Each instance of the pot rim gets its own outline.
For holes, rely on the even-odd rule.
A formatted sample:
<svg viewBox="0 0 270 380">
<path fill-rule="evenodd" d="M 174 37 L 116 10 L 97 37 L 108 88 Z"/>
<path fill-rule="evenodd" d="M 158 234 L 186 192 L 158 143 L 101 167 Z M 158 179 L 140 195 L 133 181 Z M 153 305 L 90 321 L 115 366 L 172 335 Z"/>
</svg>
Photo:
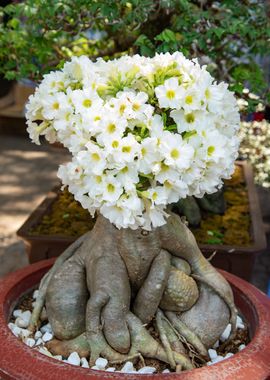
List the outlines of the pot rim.
<svg viewBox="0 0 270 380">
<path fill-rule="evenodd" d="M 138 379 L 138 374 L 125 374 L 93 370 L 71 365 L 46 356 L 27 346 L 14 336 L 8 327 L 7 322 L 15 305 L 22 294 L 36 285 L 42 276 L 54 262 L 54 258 L 30 265 L 11 274 L 0 280 L 0 343 L 0 374 L 3 379 L 34 380 L 39 380 L 51 378 L 64 380 L 77 379 L 115 379 L 120 378 L 130 380 Z M 246 304 L 253 316 L 256 326 L 252 340 L 245 348 L 228 359 L 210 366 L 206 366 L 178 374 L 174 373 L 146 375 L 147 379 L 170 379 L 189 380 L 246 379 L 267 379 L 270 374 L 270 300 L 266 295 L 249 283 L 227 272 L 220 271 L 231 284 L 234 291 L 240 297 L 240 301 Z"/>
</svg>

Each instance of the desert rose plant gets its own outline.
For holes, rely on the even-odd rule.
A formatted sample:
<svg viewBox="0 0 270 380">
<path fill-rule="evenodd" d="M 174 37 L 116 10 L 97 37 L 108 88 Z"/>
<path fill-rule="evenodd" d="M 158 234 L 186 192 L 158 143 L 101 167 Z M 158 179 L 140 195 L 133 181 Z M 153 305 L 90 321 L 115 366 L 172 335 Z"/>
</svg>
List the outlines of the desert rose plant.
<svg viewBox="0 0 270 380">
<path fill-rule="evenodd" d="M 69 163 L 60 166 L 58 175 L 74 196 L 91 215 L 98 214 L 94 229 L 80 238 L 61 255 L 41 282 L 39 294 L 32 316 L 30 328 L 34 330 L 38 326 L 39 316 L 45 301 L 49 319 L 56 339 L 47 344 L 53 353 L 67 354 L 75 350 L 85 356 L 89 356 L 91 366 L 100 355 L 114 363 L 139 358 L 155 358 L 170 364 L 171 368 L 191 369 L 196 365 L 194 358 L 207 359 L 207 350 L 219 337 L 230 321 L 232 327 L 231 338 L 235 333 L 236 311 L 230 286 L 202 255 L 191 232 L 183 221 L 169 210 L 168 205 L 188 196 L 202 197 L 206 193 L 213 193 L 222 186 L 222 179 L 231 177 L 238 149 L 239 114 L 235 98 L 225 83 L 216 83 L 210 74 L 194 60 L 189 61 L 180 52 L 157 54 L 152 58 L 124 56 L 107 62 L 99 58 L 94 64 L 85 56 L 75 57 L 64 65 L 62 70 L 47 74 L 29 101 L 27 108 L 28 133 L 37 145 L 42 135 L 50 142 L 59 141 L 69 149 L 72 157 Z"/>
</svg>

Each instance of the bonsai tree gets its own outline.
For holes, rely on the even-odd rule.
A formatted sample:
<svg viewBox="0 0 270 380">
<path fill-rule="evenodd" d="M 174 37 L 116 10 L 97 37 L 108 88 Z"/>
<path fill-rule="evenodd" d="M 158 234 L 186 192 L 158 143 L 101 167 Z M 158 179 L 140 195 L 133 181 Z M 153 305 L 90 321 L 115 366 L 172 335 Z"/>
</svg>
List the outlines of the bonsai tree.
<svg viewBox="0 0 270 380">
<path fill-rule="evenodd" d="M 87 56 L 76 57 L 64 64 L 63 69 L 46 75 L 27 105 L 28 130 L 33 141 L 39 144 L 39 138 L 42 134 L 49 142 L 60 141 L 71 151 L 71 161 L 59 168 L 58 175 L 74 196 L 91 215 L 98 214 L 94 229 L 81 237 L 64 252 L 41 281 L 39 293 L 29 326 L 34 331 L 39 322 L 39 315 L 45 302 L 49 320 L 56 338 L 48 344 L 51 351 L 65 355 L 75 350 L 84 356 L 89 356 L 91 366 L 100 355 L 115 363 L 146 357 L 155 358 L 170 364 L 172 369 L 182 370 L 194 368 L 196 360 L 207 360 L 207 350 L 219 337 L 230 321 L 232 338 L 236 325 L 236 311 L 230 286 L 202 255 L 191 232 L 183 221 L 169 210 L 168 205 L 188 196 L 201 196 L 215 192 L 222 184 L 222 178 L 229 178 L 232 174 L 239 143 L 236 133 L 239 126 L 239 115 L 235 99 L 225 83 L 217 84 L 207 70 L 195 61 L 188 60 L 179 52 L 172 54 L 156 54 L 152 59 L 136 55 L 132 57 L 126 56 L 107 62 L 100 58 L 94 64 Z"/>
<path fill-rule="evenodd" d="M 0 70 L 8 79 L 30 78 L 36 81 L 40 80 L 43 74 L 62 65 L 72 55 L 90 55 L 92 59 L 102 56 L 106 58 L 125 53 L 133 54 L 137 52 L 143 55 L 152 57 L 155 53 L 181 51 L 189 58 L 198 57 L 217 79 L 229 81 L 231 89 L 241 96 L 245 96 L 251 107 L 258 102 L 242 93 L 243 87 L 247 82 L 252 92 L 259 93 L 263 99 L 267 99 L 267 86 L 262 69 L 255 57 L 269 55 L 269 21 L 266 2 L 262 0 L 252 1 L 173 0 L 169 1 L 135 0 L 114 2 L 110 0 L 96 1 L 83 0 L 69 1 L 50 0 L 45 2 L 40 0 L 25 0 L 0 9 L 3 21 L 0 25 Z"/>
</svg>

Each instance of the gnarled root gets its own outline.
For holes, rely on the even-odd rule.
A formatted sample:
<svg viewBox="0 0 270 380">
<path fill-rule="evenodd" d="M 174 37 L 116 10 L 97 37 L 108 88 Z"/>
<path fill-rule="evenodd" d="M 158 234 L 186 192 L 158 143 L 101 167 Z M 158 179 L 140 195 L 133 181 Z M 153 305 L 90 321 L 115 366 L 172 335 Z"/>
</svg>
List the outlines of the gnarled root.
<svg viewBox="0 0 270 380">
<path fill-rule="evenodd" d="M 118 230 L 100 215 L 91 234 L 85 236 L 59 258 L 55 265 L 41 283 L 41 293 L 31 326 L 37 326 L 37 317 L 43 306 L 45 298 L 48 316 L 56 338 L 46 345 L 55 353 L 66 356 L 73 351 L 90 358 L 90 366 L 94 364 L 99 355 L 107 358 L 111 364 L 116 363 L 154 358 L 169 364 L 176 371 L 194 368 L 197 358 L 202 362 L 207 360 L 209 346 L 216 341 L 230 320 L 234 332 L 236 313 L 231 288 L 225 280 L 202 255 L 193 236 L 179 217 L 171 214 L 166 225 L 147 234 L 140 231 Z M 149 322 L 155 331 L 152 337 L 147 328 Z"/>
</svg>

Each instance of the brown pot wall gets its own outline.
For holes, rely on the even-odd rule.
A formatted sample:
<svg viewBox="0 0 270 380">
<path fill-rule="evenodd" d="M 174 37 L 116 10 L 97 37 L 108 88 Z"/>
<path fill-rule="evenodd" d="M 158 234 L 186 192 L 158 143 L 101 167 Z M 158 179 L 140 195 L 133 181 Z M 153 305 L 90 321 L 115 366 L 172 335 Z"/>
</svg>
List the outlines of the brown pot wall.
<svg viewBox="0 0 270 380">
<path fill-rule="evenodd" d="M 0 379 L 33 380 L 48 380 L 107 379 L 134 380 L 140 378 L 144 378 L 148 380 L 171 380 L 175 379 L 184 380 L 264 380 L 270 377 L 270 302 L 269 298 L 253 286 L 243 280 L 225 272 L 223 273 L 233 288 L 236 304 L 239 310 L 249 324 L 252 339 L 246 348 L 232 357 L 214 365 L 178 374 L 146 375 L 139 375 L 115 373 L 108 373 L 101 371 L 96 371 L 70 365 L 45 356 L 35 350 L 28 347 L 13 335 L 7 326 L 8 321 L 13 309 L 21 295 L 36 286 L 44 274 L 51 266 L 54 260 L 52 259 L 37 263 L 13 273 L 0 281 Z"/>
</svg>

